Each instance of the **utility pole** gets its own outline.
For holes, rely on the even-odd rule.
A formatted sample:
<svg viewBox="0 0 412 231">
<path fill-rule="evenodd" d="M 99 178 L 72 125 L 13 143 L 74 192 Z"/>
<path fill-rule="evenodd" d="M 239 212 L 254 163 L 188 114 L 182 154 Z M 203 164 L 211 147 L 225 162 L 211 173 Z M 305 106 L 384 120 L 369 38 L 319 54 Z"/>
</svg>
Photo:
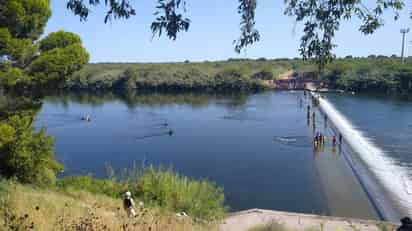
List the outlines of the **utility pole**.
<svg viewBox="0 0 412 231">
<path fill-rule="evenodd" d="M 400 33 L 402 33 L 402 42 L 401 57 L 402 64 L 404 64 L 405 60 L 404 56 L 405 40 L 406 33 L 408 33 L 410 29 L 408 28 L 404 29 L 402 29 L 401 28 Z"/>
</svg>

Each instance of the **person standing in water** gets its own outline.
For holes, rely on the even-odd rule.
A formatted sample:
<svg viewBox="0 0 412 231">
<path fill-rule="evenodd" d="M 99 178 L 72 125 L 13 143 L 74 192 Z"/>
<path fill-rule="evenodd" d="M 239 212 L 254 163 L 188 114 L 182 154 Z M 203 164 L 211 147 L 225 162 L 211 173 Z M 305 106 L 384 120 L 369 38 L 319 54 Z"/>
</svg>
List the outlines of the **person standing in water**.
<svg viewBox="0 0 412 231">
<path fill-rule="evenodd" d="M 335 146 L 336 144 L 336 137 L 337 136 L 333 135 L 332 140 L 333 145 Z"/>
<path fill-rule="evenodd" d="M 343 138 L 341 133 L 339 133 L 339 143 L 342 144 L 342 142 Z"/>
</svg>

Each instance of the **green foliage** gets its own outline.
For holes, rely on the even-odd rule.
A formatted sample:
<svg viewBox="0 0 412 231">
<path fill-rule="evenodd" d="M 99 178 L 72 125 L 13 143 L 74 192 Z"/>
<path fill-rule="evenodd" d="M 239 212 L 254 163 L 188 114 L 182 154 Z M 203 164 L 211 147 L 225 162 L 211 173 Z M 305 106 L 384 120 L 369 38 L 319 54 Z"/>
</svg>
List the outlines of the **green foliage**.
<svg viewBox="0 0 412 231">
<path fill-rule="evenodd" d="M 0 85 L 13 86 L 15 86 L 21 82 L 22 82 L 26 81 L 24 73 L 18 68 L 14 68 L 9 66 L 5 66 L 2 68 L 0 68 Z"/>
<path fill-rule="evenodd" d="M 403 9 L 406 0 L 380 0 L 371 2 L 364 0 L 336 1 L 302 0 L 284 0 L 286 7 L 284 14 L 294 18 L 298 22 L 303 22 L 303 34 L 301 38 L 300 53 L 304 59 L 314 59 L 318 65 L 318 70 L 322 71 L 326 64 L 333 60 L 335 56 L 332 49 L 337 46 L 333 42 L 336 31 L 338 31 L 342 22 L 354 18 L 360 22 L 359 31 L 365 34 L 371 34 L 384 24 L 383 15 L 385 11 L 392 11 L 396 21 L 399 16 L 399 11 Z M 156 17 L 151 26 L 152 34 L 165 34 L 170 39 L 175 40 L 179 32 L 188 30 L 190 23 L 190 19 L 184 17 L 186 10 L 186 0 L 157 0 L 156 10 L 154 14 Z M 257 5 L 257 0 L 238 0 L 238 5 L 236 9 L 240 16 L 240 36 L 238 40 L 233 41 L 235 51 L 239 52 L 246 47 L 260 41 L 260 34 L 256 27 L 256 22 L 255 17 Z M 123 19 L 135 15 L 135 10 L 128 0 L 116 1 L 118 0 L 104 1 L 104 2 L 108 8 L 105 19 L 105 23 L 113 17 Z M 86 20 L 89 14 L 90 8 L 95 7 L 102 3 L 103 1 L 97 0 L 82 1 L 78 0 L 67 0 L 67 8 L 71 10 L 75 15 L 79 15 L 81 20 Z"/>
<path fill-rule="evenodd" d="M 10 0 L 6 1 L 0 1 L 0 57 L 6 57 L 7 61 L 0 65 L 0 87 L 8 89 L 24 89 L 38 87 L 50 87 L 69 77 L 72 73 L 80 69 L 89 59 L 89 55 L 83 47 L 79 36 L 69 32 L 61 31 L 50 34 L 40 41 L 38 39 L 42 33 L 47 21 L 51 14 L 50 4 L 50 0 Z"/>
<path fill-rule="evenodd" d="M 65 77 L 72 75 L 76 71 L 80 69 L 80 67 L 87 63 L 89 59 L 89 55 L 79 42 L 74 44 L 70 45 L 63 48 L 56 48 L 47 51 L 41 54 L 30 66 L 30 75 L 34 76 L 35 82 L 42 84 L 46 84 L 50 82 L 61 81 L 65 80 Z"/>
<path fill-rule="evenodd" d="M 112 197 L 118 197 L 122 196 L 126 189 L 124 184 L 111 179 L 97 179 L 90 176 L 73 176 L 69 177 L 65 177 L 61 179 L 57 182 L 57 188 L 63 191 L 73 189 L 86 191 L 97 194 L 103 194 Z"/>
<path fill-rule="evenodd" d="M 320 2 L 316 0 L 285 0 L 287 6 L 285 14 L 292 16 L 299 22 L 303 22 L 304 26 L 304 33 L 301 39 L 300 49 L 300 53 L 304 59 L 315 59 L 321 71 L 335 56 L 332 51 L 336 44 L 333 43 L 335 32 L 339 30 L 341 21 L 348 20 L 353 17 L 360 19 L 361 23 L 359 30 L 366 34 L 371 34 L 378 28 L 383 25 L 382 13 L 387 9 L 393 9 L 395 13 L 395 20 L 398 16 L 398 10 L 402 9 L 405 1 L 399 0 L 389 0 L 375 1 L 377 3 L 367 4 L 363 1 L 334 1 Z"/>
<path fill-rule="evenodd" d="M 15 115 L 0 123 L 0 129 L 6 135 L 1 139 L 0 148 L 0 174 L 3 176 L 8 178 L 15 177 L 21 182 L 26 183 L 31 183 L 39 185 L 47 185 L 54 184 L 56 179 L 56 174 L 62 171 L 63 169 L 61 165 L 55 161 L 53 146 L 53 139 L 49 136 L 47 136 L 45 130 L 35 131 L 31 126 L 32 120 L 32 116 L 28 115 Z"/>
<path fill-rule="evenodd" d="M 194 217 L 206 219 L 214 219 L 221 218 L 226 211 L 224 204 L 224 198 L 223 189 L 217 186 L 213 183 L 206 180 L 192 180 L 186 177 L 178 175 L 170 169 L 166 169 L 149 167 L 143 170 L 143 173 L 136 178 L 138 179 L 129 179 L 130 190 L 138 197 L 142 198 L 147 203 L 180 212 L 183 211 Z"/>
<path fill-rule="evenodd" d="M 40 50 L 43 51 L 47 51 L 56 48 L 64 48 L 71 45 L 76 44 L 81 44 L 82 42 L 80 36 L 77 35 L 73 33 L 68 32 L 61 30 L 60 30 L 56 32 L 53 32 L 48 35 L 39 42 Z"/>
<path fill-rule="evenodd" d="M 0 28 L 6 28 L 10 31 L 11 35 L 15 38 L 22 39 L 27 38 L 32 40 L 36 40 L 43 32 L 45 26 L 51 14 L 50 4 L 50 0 L 9 0 L 5 1 L 0 1 Z"/>
<path fill-rule="evenodd" d="M 360 91 L 374 91 L 383 92 L 394 91 L 399 92 L 399 91 L 407 93 L 412 91 L 412 67 L 409 65 L 402 65 L 398 59 L 388 58 L 380 57 L 382 58 L 350 59 L 339 59 L 326 66 L 323 78 L 331 87 Z"/>
<path fill-rule="evenodd" d="M 214 183 L 206 180 L 194 180 L 179 175 L 170 169 L 157 168 L 151 167 L 140 169 L 135 168 L 127 172 L 123 180 L 119 181 L 114 178 L 108 179 L 96 179 L 89 176 L 77 176 L 64 178 L 58 181 L 57 185 L 58 189 L 65 191 L 66 190 L 70 191 L 72 189 L 88 191 L 97 194 L 102 194 L 117 198 L 122 198 L 124 192 L 128 190 L 132 192 L 133 196 L 149 205 L 159 207 L 163 209 L 179 212 L 186 211 L 191 217 L 206 219 L 214 219 L 221 218 L 227 210 L 224 206 L 224 196 L 223 189 L 219 187 Z"/>
<path fill-rule="evenodd" d="M 247 60 L 240 61 L 232 60 L 230 61 L 193 63 L 173 63 L 151 64 L 91 64 L 87 65 L 66 82 L 67 88 L 80 89 L 130 89 L 141 88 L 164 89 L 195 89 L 200 90 L 213 89 L 218 90 L 233 89 L 237 90 L 260 89 L 265 87 L 262 80 L 275 79 L 281 74 L 288 71 L 292 68 L 291 62 L 283 60 L 282 61 L 270 60 L 263 62 L 259 61 Z"/>
</svg>

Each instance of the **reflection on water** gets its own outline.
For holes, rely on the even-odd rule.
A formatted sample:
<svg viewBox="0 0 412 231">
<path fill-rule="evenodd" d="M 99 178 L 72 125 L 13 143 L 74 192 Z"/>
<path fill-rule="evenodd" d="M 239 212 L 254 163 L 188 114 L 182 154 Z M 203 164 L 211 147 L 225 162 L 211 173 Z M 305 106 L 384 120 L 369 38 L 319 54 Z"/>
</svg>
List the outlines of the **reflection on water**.
<svg viewBox="0 0 412 231">
<path fill-rule="evenodd" d="M 311 137 L 305 136 L 276 136 L 278 137 L 274 137 L 274 141 L 285 145 L 297 147 L 311 147 L 312 145 L 312 141 Z"/>
<path fill-rule="evenodd" d="M 335 180 L 321 176 L 339 168 L 349 187 L 360 187 L 354 183 L 352 175 L 344 173 L 349 171 L 337 154 L 333 154 L 332 147 L 328 146 L 314 158 L 312 140 L 315 130 L 324 126 L 307 120 L 306 107 L 309 102 L 301 92 L 266 92 L 258 94 L 234 93 L 227 94 L 193 93 L 141 93 L 133 92 L 129 94 L 104 93 L 99 94 L 73 93 L 51 96 L 46 98 L 36 124 L 48 127 L 48 132 L 56 138 L 56 148 L 59 160 L 65 163 L 66 171 L 63 175 L 88 174 L 103 177 L 105 163 L 109 162 L 115 169 L 122 169 L 144 161 L 155 165 L 172 166 L 180 173 L 195 178 L 204 178 L 215 181 L 224 187 L 227 204 L 234 210 L 258 208 L 322 214 L 354 216 L 347 210 L 340 210 L 336 204 L 339 196 L 344 199 L 345 203 L 361 211 L 355 216 L 365 218 L 375 217 L 374 212 L 369 210 L 368 203 L 359 189 L 346 190 L 347 194 L 337 193 L 329 189 L 342 186 Z M 79 120 L 83 115 L 90 115 L 93 121 L 88 124 Z M 331 164 L 338 167 L 330 168 Z"/>
</svg>

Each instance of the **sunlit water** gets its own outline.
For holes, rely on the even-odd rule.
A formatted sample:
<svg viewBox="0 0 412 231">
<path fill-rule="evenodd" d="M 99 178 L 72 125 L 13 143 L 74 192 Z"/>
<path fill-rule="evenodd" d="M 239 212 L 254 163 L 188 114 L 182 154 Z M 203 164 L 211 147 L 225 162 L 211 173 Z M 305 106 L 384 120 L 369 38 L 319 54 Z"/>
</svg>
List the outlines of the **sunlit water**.
<svg viewBox="0 0 412 231">
<path fill-rule="evenodd" d="M 377 216 L 364 191 L 360 186 L 340 152 L 328 142 L 321 150 L 313 151 L 312 138 L 315 131 L 323 131 L 326 135 L 328 128 L 318 116 L 313 127 L 313 121 L 306 119 L 306 104 L 310 102 L 303 97 L 302 92 L 267 92 L 256 94 L 157 94 L 127 95 L 119 97 L 112 94 L 92 95 L 78 93 L 46 97 L 36 125 L 46 127 L 49 134 L 55 136 L 58 159 L 65 164 L 65 175 L 91 174 L 100 177 L 105 177 L 105 164 L 108 163 L 119 171 L 124 168 L 130 168 L 134 165 L 149 164 L 171 166 L 180 173 L 197 179 L 206 178 L 224 187 L 227 205 L 234 210 L 258 208 L 365 218 L 376 218 Z M 91 115 L 91 122 L 82 121 L 81 116 Z"/>
<path fill-rule="evenodd" d="M 346 140 L 358 153 L 360 158 L 367 168 L 381 185 L 384 192 L 374 195 L 378 205 L 382 202 L 389 201 L 400 214 L 401 216 L 408 215 L 412 215 L 412 143 L 412 104 L 410 101 L 379 96 L 367 96 L 365 95 L 357 96 L 327 95 L 327 99 L 321 101 L 321 106 L 336 119 L 339 128 L 344 136 L 346 136 Z M 340 115 L 341 111 L 345 116 Z M 335 106 L 339 111 L 335 111 Z M 360 110 L 353 110 L 357 108 Z"/>
</svg>

